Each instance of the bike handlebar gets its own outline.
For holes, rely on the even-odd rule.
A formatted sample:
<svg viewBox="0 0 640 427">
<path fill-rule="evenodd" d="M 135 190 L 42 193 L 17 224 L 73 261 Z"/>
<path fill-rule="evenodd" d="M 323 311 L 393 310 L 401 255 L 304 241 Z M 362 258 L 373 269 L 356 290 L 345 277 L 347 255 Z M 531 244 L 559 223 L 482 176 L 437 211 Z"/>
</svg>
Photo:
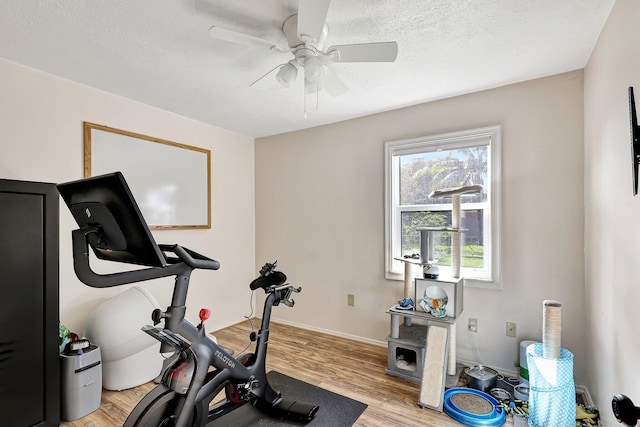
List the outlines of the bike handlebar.
<svg viewBox="0 0 640 427">
<path fill-rule="evenodd" d="M 189 249 L 176 244 L 172 245 L 160 244 L 159 247 L 163 252 L 172 252 L 179 258 L 167 257 L 167 260 L 171 263 L 182 262 L 195 269 L 204 269 L 215 270 L 219 269 L 220 265 L 218 261 L 209 258 Z"/>
<path fill-rule="evenodd" d="M 278 302 L 281 302 L 285 305 L 289 307 L 294 307 L 295 301 L 291 297 L 291 293 L 297 293 L 301 292 L 302 288 L 300 287 L 296 287 L 291 284 L 286 284 L 281 286 L 275 287 L 273 288 L 273 292 L 279 295 Z"/>
</svg>

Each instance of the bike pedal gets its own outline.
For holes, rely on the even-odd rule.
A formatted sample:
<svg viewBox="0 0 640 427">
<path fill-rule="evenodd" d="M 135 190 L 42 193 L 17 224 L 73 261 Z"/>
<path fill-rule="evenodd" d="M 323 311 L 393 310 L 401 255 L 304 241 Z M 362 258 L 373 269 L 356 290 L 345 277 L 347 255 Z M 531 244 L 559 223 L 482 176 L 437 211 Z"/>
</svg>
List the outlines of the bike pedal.
<svg viewBox="0 0 640 427">
<path fill-rule="evenodd" d="M 306 423 L 311 421 L 319 410 L 319 406 L 301 402 L 284 399 L 281 399 L 277 404 L 269 407 L 265 405 L 259 409 L 266 414 L 279 419 Z"/>
</svg>

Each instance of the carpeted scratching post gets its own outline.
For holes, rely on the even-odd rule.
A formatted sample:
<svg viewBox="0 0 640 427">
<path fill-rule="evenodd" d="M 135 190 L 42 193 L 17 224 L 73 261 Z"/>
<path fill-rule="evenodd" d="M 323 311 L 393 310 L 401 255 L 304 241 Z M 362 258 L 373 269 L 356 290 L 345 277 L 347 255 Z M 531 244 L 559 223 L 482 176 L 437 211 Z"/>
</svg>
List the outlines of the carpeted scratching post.
<svg viewBox="0 0 640 427">
<path fill-rule="evenodd" d="M 405 262 L 404 269 L 404 298 L 410 298 L 415 304 L 415 279 L 413 273 L 413 265 L 409 262 Z M 411 326 L 411 318 L 408 316 L 404 318 L 404 322 L 405 326 Z"/>
<path fill-rule="evenodd" d="M 428 407 L 433 409 L 442 410 L 446 379 L 446 374 L 447 354 L 449 343 L 448 329 L 446 327 L 434 325 L 429 325 L 427 333 L 426 344 L 427 351 L 426 352 L 422 379 L 419 398 L 419 404 L 423 407 Z"/>
<path fill-rule="evenodd" d="M 573 376 L 573 354 L 565 349 L 561 348 L 561 305 L 558 301 L 544 300 L 543 305 L 543 342 L 529 345 L 527 349 L 527 361 L 530 387 L 529 396 L 529 427 L 575 427 L 575 386 Z"/>
</svg>

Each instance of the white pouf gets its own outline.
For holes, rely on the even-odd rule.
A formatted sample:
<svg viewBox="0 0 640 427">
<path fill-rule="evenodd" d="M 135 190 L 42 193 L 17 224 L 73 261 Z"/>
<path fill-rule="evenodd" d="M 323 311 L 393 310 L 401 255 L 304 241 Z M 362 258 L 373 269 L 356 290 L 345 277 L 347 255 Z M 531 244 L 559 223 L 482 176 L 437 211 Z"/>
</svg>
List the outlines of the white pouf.
<svg viewBox="0 0 640 427">
<path fill-rule="evenodd" d="M 103 388 L 109 390 L 122 390 L 134 387 L 153 380 L 160 374 L 164 358 L 160 353 L 160 343 L 140 329 L 152 323 L 151 314 L 154 309 L 160 308 L 156 300 L 145 290 L 139 287 L 133 287 L 99 305 L 89 316 L 84 326 L 84 336 L 92 342 L 100 346 L 102 355 L 102 378 Z"/>
</svg>

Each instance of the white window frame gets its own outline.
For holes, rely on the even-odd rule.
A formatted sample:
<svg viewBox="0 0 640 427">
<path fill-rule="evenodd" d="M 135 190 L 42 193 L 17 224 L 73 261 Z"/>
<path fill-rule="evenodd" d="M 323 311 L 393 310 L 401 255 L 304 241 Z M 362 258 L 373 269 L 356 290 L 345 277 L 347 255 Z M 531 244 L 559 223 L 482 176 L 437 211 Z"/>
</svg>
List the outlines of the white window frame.
<svg viewBox="0 0 640 427">
<path fill-rule="evenodd" d="M 479 141 L 488 142 L 489 148 L 488 163 L 488 180 L 490 187 L 487 194 L 489 208 L 483 211 L 484 229 L 490 231 L 485 234 L 484 248 L 485 258 L 488 257 L 487 269 L 480 273 L 465 268 L 461 268 L 461 276 L 465 278 L 465 286 L 500 289 L 499 273 L 500 269 L 500 222 L 501 126 L 496 125 L 486 127 L 401 140 L 385 142 L 385 278 L 392 280 L 404 280 L 404 268 L 402 262 L 393 259 L 400 255 L 401 223 L 401 212 L 412 211 L 424 211 L 424 205 L 399 207 L 399 156 L 443 149 L 452 149 L 476 146 Z M 463 198 L 461 205 L 462 209 L 473 209 L 476 204 L 464 202 Z M 443 210 L 442 205 L 430 205 L 428 210 Z M 451 268 L 440 266 L 441 274 L 446 275 Z M 394 256 L 394 248 L 398 254 Z"/>
</svg>

